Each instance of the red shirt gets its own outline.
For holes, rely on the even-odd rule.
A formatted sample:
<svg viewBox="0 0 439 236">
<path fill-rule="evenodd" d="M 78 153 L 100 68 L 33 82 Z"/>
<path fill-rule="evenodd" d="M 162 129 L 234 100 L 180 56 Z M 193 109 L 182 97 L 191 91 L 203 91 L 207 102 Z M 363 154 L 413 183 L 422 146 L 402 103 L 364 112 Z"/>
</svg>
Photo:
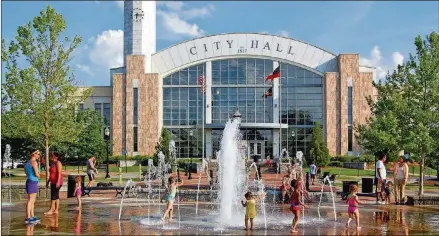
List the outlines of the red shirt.
<svg viewBox="0 0 439 236">
<path fill-rule="evenodd" d="M 57 167 L 57 165 L 58 161 L 54 161 L 56 162 L 52 162 L 49 168 L 49 179 L 50 183 L 55 184 L 59 183 L 58 182 L 59 174 Z M 61 177 L 60 184 L 61 185 L 63 184 L 63 180 Z"/>
</svg>

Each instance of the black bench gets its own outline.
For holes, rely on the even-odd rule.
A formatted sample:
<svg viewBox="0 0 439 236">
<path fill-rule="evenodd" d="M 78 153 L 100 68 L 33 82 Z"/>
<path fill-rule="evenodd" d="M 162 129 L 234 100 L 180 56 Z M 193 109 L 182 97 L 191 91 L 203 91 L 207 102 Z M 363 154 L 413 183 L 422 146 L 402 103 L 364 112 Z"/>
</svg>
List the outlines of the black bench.
<svg viewBox="0 0 439 236">
<path fill-rule="evenodd" d="M 118 186 L 104 186 L 100 187 L 84 187 L 83 196 L 87 195 L 88 196 L 90 197 L 90 194 L 92 190 L 116 190 L 116 197 L 119 195 L 123 196 L 124 187 Z M 130 197 L 130 191 L 126 191 L 127 196 Z M 129 188 L 126 189 L 129 190 Z"/>
</svg>

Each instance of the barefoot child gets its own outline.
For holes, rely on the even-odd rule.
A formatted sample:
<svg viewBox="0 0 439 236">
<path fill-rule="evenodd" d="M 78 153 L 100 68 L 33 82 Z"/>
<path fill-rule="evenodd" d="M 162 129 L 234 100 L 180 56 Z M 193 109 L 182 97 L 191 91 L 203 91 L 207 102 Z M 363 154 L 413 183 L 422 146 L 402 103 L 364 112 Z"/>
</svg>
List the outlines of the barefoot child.
<svg viewBox="0 0 439 236">
<path fill-rule="evenodd" d="M 360 202 L 357 195 L 356 195 L 358 191 L 358 186 L 354 184 L 351 184 L 349 190 L 350 188 L 350 193 L 348 197 L 347 198 L 346 202 L 348 205 L 348 210 L 349 218 L 346 224 L 346 227 L 349 228 L 349 225 L 353 217 L 354 219 L 355 217 L 357 229 L 360 229 L 359 224 L 359 214 L 358 205 Z"/>
<path fill-rule="evenodd" d="M 248 192 L 245 194 L 246 202 L 242 201 L 241 202 L 244 208 L 245 207 L 246 207 L 245 224 L 245 230 L 249 229 L 248 228 L 248 220 L 250 220 L 250 230 L 253 230 L 253 219 L 255 218 L 256 214 L 256 201 L 257 201 L 263 198 L 266 194 L 265 192 L 260 196 L 255 198 L 253 197 L 251 192 Z"/>
<path fill-rule="evenodd" d="M 74 196 L 76 196 L 78 204 L 77 210 L 81 210 L 82 208 L 82 203 L 81 198 L 82 194 L 81 181 L 81 176 L 76 176 L 75 179 L 76 184 L 75 189 Z"/>
<path fill-rule="evenodd" d="M 183 179 L 181 179 L 181 183 L 177 184 L 174 177 L 169 177 L 168 182 L 168 191 L 165 197 L 165 201 L 167 201 L 167 208 L 164 213 L 161 219 L 162 219 L 163 222 L 168 214 L 169 214 L 169 221 L 172 222 L 173 212 L 173 204 L 175 200 L 175 196 L 177 191 L 177 187 L 179 187 L 183 185 Z"/>
<path fill-rule="evenodd" d="M 294 190 L 290 200 L 290 209 L 293 213 L 295 217 L 294 218 L 292 222 L 291 231 L 293 233 L 297 232 L 296 229 L 300 216 L 301 208 L 302 205 L 305 208 L 309 208 L 308 206 L 304 204 L 301 200 L 301 195 L 300 182 L 295 180 L 294 179 L 291 183 L 292 186 L 294 186 Z"/>
<path fill-rule="evenodd" d="M 386 184 L 386 186 L 384 190 L 385 194 L 385 199 L 387 205 L 391 204 L 391 203 L 390 199 L 393 192 L 393 185 L 392 181 L 388 181 Z"/>
</svg>

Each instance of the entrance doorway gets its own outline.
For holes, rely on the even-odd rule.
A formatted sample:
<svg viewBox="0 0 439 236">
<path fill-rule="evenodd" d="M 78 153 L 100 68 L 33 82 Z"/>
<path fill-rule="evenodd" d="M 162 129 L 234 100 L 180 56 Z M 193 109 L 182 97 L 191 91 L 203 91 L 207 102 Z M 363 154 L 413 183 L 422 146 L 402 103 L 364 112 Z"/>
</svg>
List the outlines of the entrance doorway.
<svg viewBox="0 0 439 236">
<path fill-rule="evenodd" d="M 256 160 L 261 161 L 265 159 L 265 143 L 262 141 L 248 141 L 248 151 L 250 159 L 256 161 Z"/>
</svg>

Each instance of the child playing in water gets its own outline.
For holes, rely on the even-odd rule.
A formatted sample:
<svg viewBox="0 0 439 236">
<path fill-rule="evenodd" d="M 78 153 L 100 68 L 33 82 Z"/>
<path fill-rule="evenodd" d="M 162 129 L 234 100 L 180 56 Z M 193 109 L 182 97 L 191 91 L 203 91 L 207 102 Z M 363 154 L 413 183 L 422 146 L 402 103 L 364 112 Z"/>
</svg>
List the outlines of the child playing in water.
<svg viewBox="0 0 439 236">
<path fill-rule="evenodd" d="M 393 185 L 392 181 L 388 181 L 386 184 L 386 186 L 384 190 L 385 194 L 385 199 L 387 205 L 391 204 L 390 199 L 393 192 Z"/>
<path fill-rule="evenodd" d="M 304 204 L 301 200 L 301 190 L 299 186 L 300 182 L 296 180 L 293 180 L 291 183 L 292 186 L 294 186 L 294 190 L 290 200 L 290 205 L 291 203 L 290 209 L 293 213 L 295 217 L 294 218 L 292 222 L 291 231 L 293 233 L 297 232 L 296 229 L 299 219 L 301 210 L 301 206 L 303 206 L 305 208 L 309 208 L 308 206 Z"/>
<path fill-rule="evenodd" d="M 168 182 L 168 191 L 165 197 L 165 201 L 167 201 L 167 208 L 164 213 L 161 219 L 162 219 L 163 222 L 168 214 L 169 214 L 169 221 L 172 222 L 173 212 L 173 203 L 174 203 L 177 190 L 177 187 L 179 187 L 183 185 L 183 179 L 181 179 L 181 183 L 177 184 L 175 178 L 173 177 L 169 177 Z"/>
<path fill-rule="evenodd" d="M 249 229 L 248 228 L 248 220 L 250 220 L 250 230 L 253 230 L 253 219 L 255 218 L 256 214 L 256 202 L 264 197 L 265 197 L 266 193 L 265 191 L 261 196 L 255 198 L 253 197 L 251 192 L 248 192 L 245 194 L 246 202 L 242 201 L 241 202 L 244 208 L 245 207 L 246 207 L 245 224 L 245 230 Z"/>
<path fill-rule="evenodd" d="M 301 192 L 305 198 L 310 204 L 312 201 L 311 197 L 310 197 L 308 192 L 303 188 L 303 183 L 302 178 L 300 175 L 297 179 L 297 181 L 298 187 Z"/>
<path fill-rule="evenodd" d="M 349 225 L 353 217 L 355 218 L 356 222 L 357 229 L 360 229 L 359 224 L 359 214 L 358 205 L 360 202 L 357 195 L 356 195 L 358 191 L 358 186 L 354 184 L 352 184 L 349 189 L 350 191 L 350 193 L 348 197 L 347 198 L 346 202 L 348 205 L 348 210 L 349 218 L 346 224 L 346 227 L 349 228 Z"/>
<path fill-rule="evenodd" d="M 82 203 L 81 198 L 82 194 L 81 181 L 81 176 L 76 176 L 75 178 L 75 182 L 76 184 L 75 189 L 74 196 L 76 196 L 78 204 L 77 210 L 81 210 L 82 208 Z"/>
</svg>

